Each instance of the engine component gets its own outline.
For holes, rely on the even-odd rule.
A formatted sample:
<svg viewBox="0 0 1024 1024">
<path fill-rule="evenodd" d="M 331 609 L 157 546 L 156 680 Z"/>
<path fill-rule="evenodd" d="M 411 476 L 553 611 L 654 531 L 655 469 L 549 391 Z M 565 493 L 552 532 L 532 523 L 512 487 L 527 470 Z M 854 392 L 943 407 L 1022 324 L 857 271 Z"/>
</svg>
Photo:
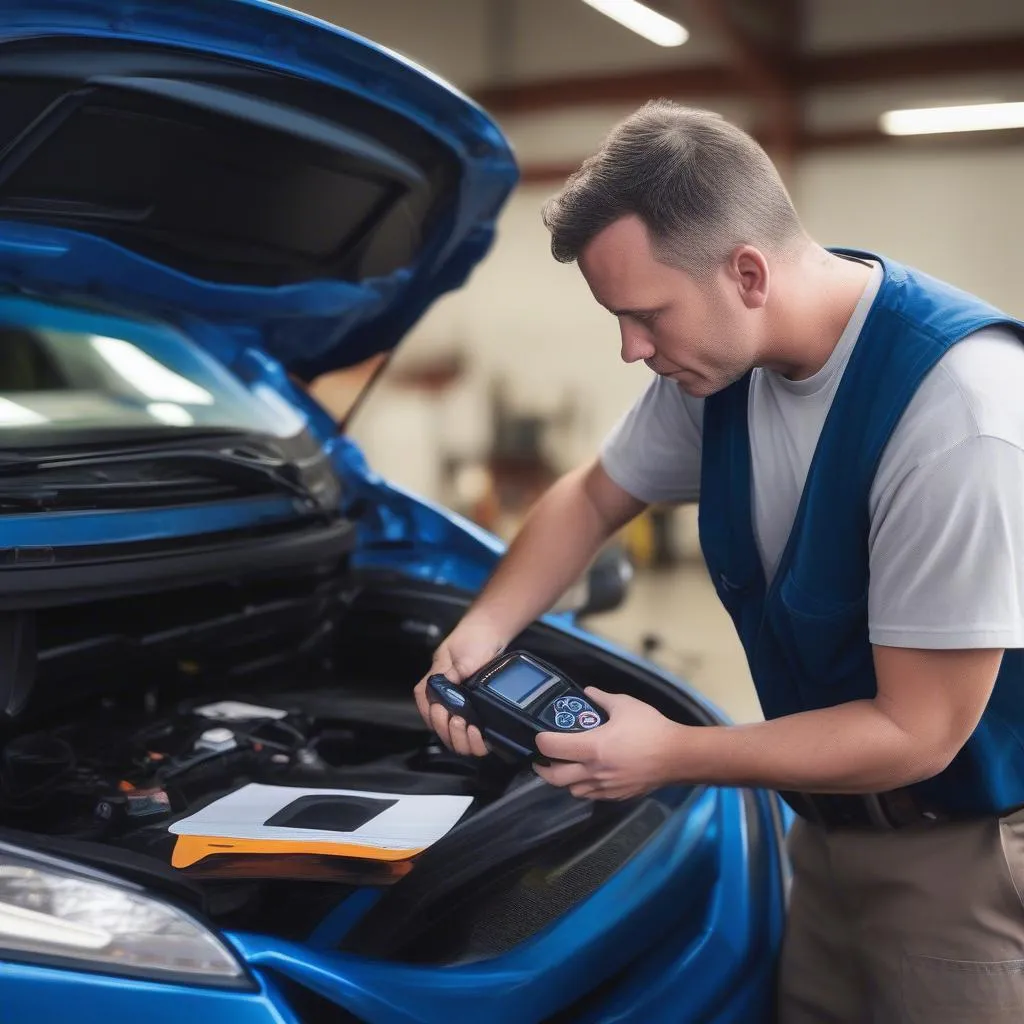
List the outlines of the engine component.
<svg viewBox="0 0 1024 1024">
<path fill-rule="evenodd" d="M 287 712 L 281 709 L 261 706 L 239 701 L 225 700 L 194 708 L 194 714 L 213 720 L 226 721 L 250 721 L 264 719 L 278 720 L 287 717 Z"/>
<path fill-rule="evenodd" d="M 164 790 L 156 788 L 137 790 L 129 783 L 123 782 L 121 792 L 106 796 L 97 803 L 95 811 L 96 817 L 105 823 L 122 827 L 134 820 L 147 819 L 157 815 L 169 814 L 172 808 L 168 795 Z"/>
<path fill-rule="evenodd" d="M 200 751 L 225 752 L 236 748 L 238 744 L 234 732 L 227 728 L 220 727 L 204 731 L 195 744 L 195 750 Z"/>
</svg>

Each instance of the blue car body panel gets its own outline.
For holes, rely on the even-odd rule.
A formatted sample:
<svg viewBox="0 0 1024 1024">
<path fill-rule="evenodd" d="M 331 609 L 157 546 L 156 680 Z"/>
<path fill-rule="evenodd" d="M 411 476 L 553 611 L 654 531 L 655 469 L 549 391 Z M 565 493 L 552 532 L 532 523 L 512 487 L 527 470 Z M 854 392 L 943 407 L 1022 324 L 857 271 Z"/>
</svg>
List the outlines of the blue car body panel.
<svg viewBox="0 0 1024 1024">
<path fill-rule="evenodd" d="M 504 137 L 483 111 L 426 72 L 363 39 L 259 0 L 141 0 L 115 5 L 102 0 L 10 0 L 0 21 L 0 42 L 54 37 L 129 40 L 219 55 L 356 93 L 404 116 L 442 141 L 458 158 L 462 170 L 457 199 L 413 264 L 383 278 L 357 283 L 323 279 L 273 288 L 218 284 L 188 276 L 89 233 L 0 219 L 0 283 L 31 295 L 0 294 L 0 320 L 131 338 L 134 332 L 183 331 L 248 384 L 270 387 L 303 417 L 344 481 L 344 508 L 358 525 L 353 565 L 474 591 L 485 581 L 504 548 L 493 535 L 379 477 L 320 407 L 290 378 L 349 366 L 393 347 L 437 296 L 462 284 L 493 242 L 495 219 L 516 181 L 516 165 Z M 298 1022 L 279 979 L 288 979 L 368 1022 L 493 1020 L 495 1024 L 530 1024 L 582 999 L 565 1021 L 707 1022 L 756 1024 L 770 1019 L 773 962 L 783 926 L 785 867 L 778 837 L 785 825 L 777 800 L 762 793 L 711 789 L 679 794 L 669 822 L 598 890 L 512 952 L 485 962 L 436 969 L 380 962 L 335 952 L 339 939 L 372 905 L 375 891 L 361 891 L 327 917 L 304 944 L 246 933 L 226 936 L 257 982 L 252 993 L 168 984 L 24 963 L 0 962 L 0 1018 L 5 1024 L 62 1019 L 71 1007 L 81 1024 L 140 1018 L 151 1021 Z M 4 516 L 4 547 L 166 540 L 287 521 L 300 515 L 293 499 L 283 496 L 169 509 Z M 548 615 L 546 624 L 629 665 L 659 670 L 580 628 L 569 615 Z M 695 692 L 693 701 L 711 716 L 724 716 Z M 103 303 L 109 311 L 85 311 L 77 302 Z"/>
<path fill-rule="evenodd" d="M 748 846 L 748 822 L 739 792 L 705 790 L 679 807 L 674 818 L 604 886 L 513 952 L 482 963 L 440 968 L 402 967 L 328 953 L 311 954 L 309 949 L 260 937 L 232 936 L 250 964 L 285 974 L 373 1024 L 413 1021 L 431 1024 L 470 1019 L 472 1009 L 487 1005 L 487 1018 L 498 1024 L 527 1024 L 544 1019 L 582 998 L 598 983 L 612 981 L 602 1001 L 571 1018 L 580 1021 L 636 1020 L 674 1022 L 711 1020 L 737 994 L 748 997 L 749 977 L 764 967 L 763 949 L 781 922 L 764 915 L 765 901 L 779 900 L 779 865 L 766 862 Z M 768 977 L 753 987 L 753 998 L 760 1011 L 770 1004 Z M 750 812 L 756 818 L 764 811 L 754 800 Z M 753 885 L 734 884 L 750 878 Z M 747 1015 L 749 1024 L 761 1018 Z"/>
<path fill-rule="evenodd" d="M 462 284 L 493 242 L 495 218 L 519 176 L 509 146 L 491 119 L 467 99 L 406 60 L 345 31 L 260 0 L 189 0 L 178 4 L 155 0 L 135 0 L 128 8 L 98 0 L 10 0 L 0 21 L 0 41 L 68 36 L 86 39 L 104 38 L 193 49 L 322 83 L 369 99 L 433 133 L 457 155 L 462 170 L 458 197 L 450 216 L 436 228 L 414 264 L 386 278 L 356 283 L 326 279 L 273 288 L 212 283 L 182 274 L 101 239 L 83 233 L 14 222 L 3 226 L 0 242 L 0 278 L 109 300 L 123 307 L 164 316 L 174 310 L 183 325 L 207 338 L 213 326 L 226 363 L 232 364 L 231 352 L 255 345 L 290 369 L 301 366 L 305 376 L 357 363 L 393 346 L 439 295 Z M 381 328 L 354 338 L 358 328 L 369 322 Z"/>
</svg>

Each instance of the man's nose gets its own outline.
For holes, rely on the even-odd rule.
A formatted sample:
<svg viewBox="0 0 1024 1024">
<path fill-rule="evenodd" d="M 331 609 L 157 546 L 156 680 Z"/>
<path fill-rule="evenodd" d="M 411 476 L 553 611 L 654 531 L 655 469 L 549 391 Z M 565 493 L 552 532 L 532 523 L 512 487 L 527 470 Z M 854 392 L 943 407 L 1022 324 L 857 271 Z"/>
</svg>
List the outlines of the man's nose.
<svg viewBox="0 0 1024 1024">
<path fill-rule="evenodd" d="M 629 364 L 648 359 L 653 358 L 655 354 L 654 346 L 644 331 L 623 324 L 621 328 L 621 357 L 623 361 Z"/>
</svg>

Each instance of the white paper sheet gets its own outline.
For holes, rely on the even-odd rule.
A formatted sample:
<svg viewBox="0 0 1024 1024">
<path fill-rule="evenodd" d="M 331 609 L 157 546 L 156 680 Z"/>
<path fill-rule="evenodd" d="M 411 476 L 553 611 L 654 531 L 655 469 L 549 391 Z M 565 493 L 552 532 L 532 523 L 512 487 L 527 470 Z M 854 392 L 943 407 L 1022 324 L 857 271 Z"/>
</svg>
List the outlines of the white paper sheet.
<svg viewBox="0 0 1024 1024">
<path fill-rule="evenodd" d="M 208 805 L 192 815 L 171 824 L 168 830 L 176 835 L 226 838 L 244 840 L 321 842 L 356 845 L 389 850 L 421 850 L 433 845 L 456 825 L 472 802 L 472 797 L 443 795 L 408 795 L 350 790 L 274 786 L 252 783 Z M 334 795 L 397 801 L 355 830 L 349 832 L 265 825 L 266 821 L 300 798 L 307 796 L 328 797 Z"/>
</svg>

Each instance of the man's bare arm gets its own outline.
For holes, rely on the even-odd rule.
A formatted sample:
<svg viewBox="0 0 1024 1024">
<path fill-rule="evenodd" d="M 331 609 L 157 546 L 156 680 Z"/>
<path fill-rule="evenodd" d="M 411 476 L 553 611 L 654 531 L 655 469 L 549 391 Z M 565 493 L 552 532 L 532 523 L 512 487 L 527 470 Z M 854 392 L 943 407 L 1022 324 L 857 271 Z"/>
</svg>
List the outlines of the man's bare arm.
<svg viewBox="0 0 1024 1024">
<path fill-rule="evenodd" d="M 1002 650 L 918 650 L 875 646 L 873 650 L 878 688 L 875 698 L 807 712 L 764 723 L 708 730 L 706 736 L 693 737 L 698 749 L 678 752 L 689 773 L 703 763 L 708 780 L 728 785 L 754 784 L 776 789 L 828 793 L 878 793 L 931 778 L 947 767 L 972 734 L 989 700 L 1001 662 Z"/>
<path fill-rule="evenodd" d="M 633 698 L 590 692 L 593 699 L 606 701 L 611 722 L 587 734 L 544 733 L 537 741 L 542 754 L 566 763 L 536 770 L 552 784 L 570 787 L 576 795 L 615 799 L 638 794 L 668 783 L 701 783 L 823 793 L 878 793 L 902 787 L 937 775 L 952 761 L 976 727 L 992 691 L 1003 653 L 998 650 L 928 651 L 876 647 L 875 656 L 878 685 L 877 697 L 749 725 L 695 728 L 670 721 Z"/>
</svg>

